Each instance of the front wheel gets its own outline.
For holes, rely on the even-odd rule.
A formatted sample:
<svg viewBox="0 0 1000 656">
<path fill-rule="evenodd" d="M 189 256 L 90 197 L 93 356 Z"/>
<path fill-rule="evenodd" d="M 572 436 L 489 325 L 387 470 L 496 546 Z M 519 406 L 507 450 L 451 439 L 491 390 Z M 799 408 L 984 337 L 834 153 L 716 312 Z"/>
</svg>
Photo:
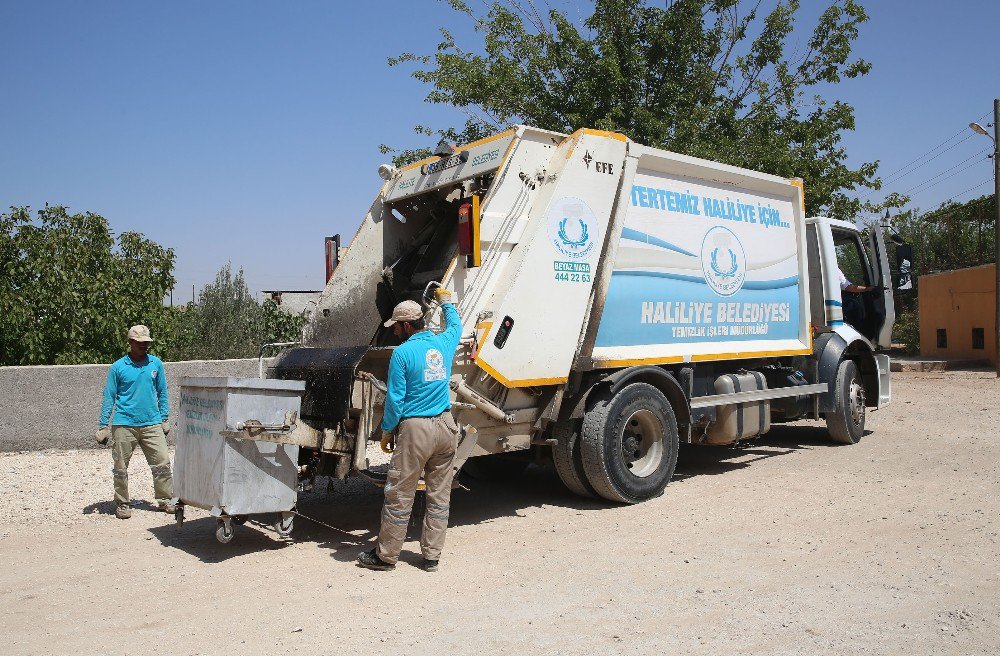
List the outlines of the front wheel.
<svg viewBox="0 0 1000 656">
<path fill-rule="evenodd" d="M 609 500 L 624 503 L 636 503 L 660 495 L 672 477 L 675 469 L 679 445 L 678 429 L 675 414 L 667 398 L 657 388 L 645 383 L 632 383 L 612 395 L 605 391 L 585 414 L 581 431 L 581 452 L 585 473 L 590 484 L 599 495 Z"/>
<path fill-rule="evenodd" d="M 833 411 L 826 414 L 826 421 L 829 432 L 833 441 L 845 444 L 855 444 L 861 440 L 864 434 L 866 415 L 866 403 L 865 392 L 856 363 L 851 360 L 843 360 L 838 367 L 834 391 L 835 407 Z"/>
</svg>

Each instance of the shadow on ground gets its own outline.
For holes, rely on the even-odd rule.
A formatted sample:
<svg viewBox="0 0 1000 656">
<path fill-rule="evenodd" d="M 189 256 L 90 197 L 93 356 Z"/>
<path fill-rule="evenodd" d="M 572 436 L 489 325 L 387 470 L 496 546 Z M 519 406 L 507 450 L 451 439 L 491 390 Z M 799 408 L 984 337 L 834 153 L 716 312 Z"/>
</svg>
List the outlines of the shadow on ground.
<svg viewBox="0 0 1000 656">
<path fill-rule="evenodd" d="M 381 490 L 359 478 L 340 481 L 318 478 L 315 491 L 299 494 L 293 538 L 296 543 L 311 543 L 330 550 L 332 558 L 344 562 L 354 561 L 360 551 L 371 548 L 377 535 L 382 501 Z M 456 489 L 452 494 L 450 526 L 476 525 L 502 519 L 522 516 L 524 509 L 546 506 L 558 506 L 584 511 L 608 511 L 616 506 L 608 501 L 576 497 L 564 488 L 550 465 L 531 465 L 521 477 L 505 482 L 463 481 L 469 489 Z M 681 451 L 672 485 L 697 476 L 721 475 L 750 466 L 757 461 L 791 454 L 804 449 L 827 448 L 851 448 L 833 444 L 823 426 L 774 426 L 768 434 L 739 448 L 685 445 Z M 275 516 L 254 516 L 244 526 L 236 526 L 234 539 L 228 545 L 217 542 L 215 535 L 217 520 L 211 517 L 193 516 L 180 527 L 171 524 L 148 529 L 162 544 L 185 551 L 206 563 L 216 563 L 256 552 L 280 549 L 289 542 L 278 537 L 272 526 Z M 114 513 L 113 502 L 90 505 L 84 512 Z M 408 540 L 420 535 L 420 519 L 415 512 L 408 531 Z M 420 561 L 420 554 L 405 551 L 400 560 L 416 564 Z"/>
<path fill-rule="evenodd" d="M 112 499 L 91 504 L 85 507 L 82 512 L 84 514 L 90 514 L 115 515 L 116 504 Z M 141 510 L 162 513 L 157 505 L 145 500 L 132 500 L 131 504 L 132 510 Z"/>
<path fill-rule="evenodd" d="M 751 466 L 758 461 L 788 455 L 797 451 L 821 448 L 834 448 L 847 446 L 832 442 L 825 427 L 814 425 L 774 425 L 769 432 L 762 437 L 733 446 L 682 445 L 673 481 L 677 482 L 696 476 L 724 474 Z"/>
</svg>

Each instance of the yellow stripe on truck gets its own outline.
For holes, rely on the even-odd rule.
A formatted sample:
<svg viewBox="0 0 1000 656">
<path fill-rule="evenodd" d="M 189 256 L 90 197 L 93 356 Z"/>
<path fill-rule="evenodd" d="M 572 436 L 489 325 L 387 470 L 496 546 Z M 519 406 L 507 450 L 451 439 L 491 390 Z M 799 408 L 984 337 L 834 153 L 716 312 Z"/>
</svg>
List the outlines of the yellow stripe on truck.
<svg viewBox="0 0 1000 656">
<path fill-rule="evenodd" d="M 628 139 L 626 135 L 620 133 L 608 131 L 586 128 L 581 131 L 587 135 L 611 138 L 619 141 L 626 142 Z"/>
<path fill-rule="evenodd" d="M 812 353 L 812 349 L 807 348 L 805 349 L 797 349 L 777 351 L 738 352 L 730 353 L 708 354 L 690 356 L 692 362 L 699 362 L 720 360 L 739 359 L 778 357 L 798 355 L 807 355 Z"/>
<path fill-rule="evenodd" d="M 800 206 L 803 213 L 805 213 L 804 186 L 804 181 L 800 178 L 792 178 L 788 180 L 794 186 L 798 187 L 801 193 L 800 196 Z"/>
<path fill-rule="evenodd" d="M 476 359 L 476 365 L 488 373 L 504 386 L 510 388 L 564 384 L 569 379 L 565 377 L 551 378 L 541 378 L 535 379 L 513 380 L 509 379 L 498 372 L 497 370 L 480 358 Z"/>
</svg>

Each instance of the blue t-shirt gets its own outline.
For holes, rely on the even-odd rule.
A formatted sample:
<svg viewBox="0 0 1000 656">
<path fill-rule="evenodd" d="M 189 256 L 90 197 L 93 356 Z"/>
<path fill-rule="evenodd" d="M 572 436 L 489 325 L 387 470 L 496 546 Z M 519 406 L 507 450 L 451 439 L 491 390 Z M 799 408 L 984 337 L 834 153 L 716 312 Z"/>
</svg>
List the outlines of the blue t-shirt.
<svg viewBox="0 0 1000 656">
<path fill-rule="evenodd" d="M 403 419 L 414 417 L 433 417 L 451 409 L 449 384 L 454 356 L 460 340 L 461 324 L 459 314 L 450 302 L 442 305 L 446 329 L 439 335 L 427 330 L 413 334 L 402 344 L 394 349 L 389 365 L 385 411 L 382 424 L 383 431 L 393 431 Z"/>
<path fill-rule="evenodd" d="M 154 425 L 166 421 L 169 415 L 169 404 L 165 372 L 161 359 L 148 354 L 144 363 L 136 364 L 127 354 L 112 365 L 109 371 L 104 392 L 99 426 L 106 426 L 111 418 L 112 406 L 114 406 L 114 425 L 139 427 Z"/>
</svg>

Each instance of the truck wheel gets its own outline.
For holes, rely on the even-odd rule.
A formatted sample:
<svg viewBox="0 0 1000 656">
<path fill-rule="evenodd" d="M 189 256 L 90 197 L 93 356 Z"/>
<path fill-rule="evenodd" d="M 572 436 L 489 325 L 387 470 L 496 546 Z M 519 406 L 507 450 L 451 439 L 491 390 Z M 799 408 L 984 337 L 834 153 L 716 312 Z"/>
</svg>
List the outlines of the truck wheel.
<svg viewBox="0 0 1000 656">
<path fill-rule="evenodd" d="M 553 429 L 553 437 L 556 441 L 552 448 L 552 455 L 556 471 L 561 481 L 572 493 L 585 497 L 593 497 L 598 496 L 587 479 L 583 466 L 582 457 L 580 451 L 580 421 L 570 420 L 556 424 Z"/>
<path fill-rule="evenodd" d="M 836 443 L 855 444 L 863 438 L 866 416 L 866 404 L 864 388 L 855 362 L 851 360 L 843 360 L 838 367 L 834 388 L 835 410 L 826 414 L 826 422 L 831 437 Z"/>
<path fill-rule="evenodd" d="M 660 391 L 647 383 L 635 383 L 627 386 L 612 396 L 606 392 L 584 416 L 581 433 L 581 454 L 587 479 L 597 493 L 608 500 L 625 503 L 636 503 L 660 495 L 674 473 L 679 445 L 677 422 L 671 405 Z"/>
</svg>

